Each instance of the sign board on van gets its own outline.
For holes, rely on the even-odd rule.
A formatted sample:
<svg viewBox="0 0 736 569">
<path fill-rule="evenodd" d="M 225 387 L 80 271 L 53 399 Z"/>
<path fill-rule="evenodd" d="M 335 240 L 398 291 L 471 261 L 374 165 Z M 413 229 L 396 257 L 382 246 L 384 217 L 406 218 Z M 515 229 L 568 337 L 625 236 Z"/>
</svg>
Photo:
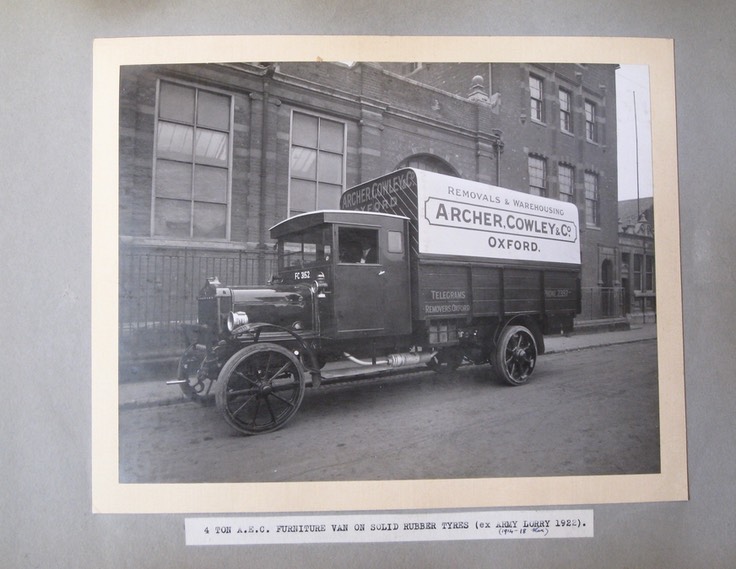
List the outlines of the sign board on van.
<svg viewBox="0 0 736 569">
<path fill-rule="evenodd" d="M 404 169 L 348 190 L 341 198 L 341 208 L 383 212 L 404 215 L 411 220 L 413 246 L 419 254 L 429 254 L 574 264 L 580 264 L 580 243 L 578 210 L 574 204 L 417 169 Z"/>
</svg>

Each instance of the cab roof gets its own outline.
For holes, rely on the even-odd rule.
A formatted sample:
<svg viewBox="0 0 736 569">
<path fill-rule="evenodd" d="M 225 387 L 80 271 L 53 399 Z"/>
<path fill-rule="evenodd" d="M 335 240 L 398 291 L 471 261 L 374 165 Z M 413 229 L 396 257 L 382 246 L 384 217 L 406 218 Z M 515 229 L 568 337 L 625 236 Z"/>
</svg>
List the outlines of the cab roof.
<svg viewBox="0 0 736 569">
<path fill-rule="evenodd" d="M 302 231 L 308 228 L 324 224 L 343 224 L 376 227 L 390 225 L 395 226 L 396 220 L 409 220 L 404 216 L 374 212 L 346 210 L 318 210 L 297 215 L 282 221 L 270 228 L 270 234 L 272 238 L 276 239 L 282 236 Z"/>
</svg>

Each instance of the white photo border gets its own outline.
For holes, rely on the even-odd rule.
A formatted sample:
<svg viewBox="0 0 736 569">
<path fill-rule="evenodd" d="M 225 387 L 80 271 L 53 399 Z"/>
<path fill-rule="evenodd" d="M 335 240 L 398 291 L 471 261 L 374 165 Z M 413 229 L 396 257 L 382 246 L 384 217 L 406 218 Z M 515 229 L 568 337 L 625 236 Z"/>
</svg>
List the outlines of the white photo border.
<svg viewBox="0 0 736 569">
<path fill-rule="evenodd" d="M 157 513 L 314 512 L 453 509 L 679 501 L 688 499 L 678 180 L 676 133 L 674 50 L 673 40 L 652 38 L 412 36 L 195 36 L 99 39 L 94 42 L 92 224 L 92 369 L 91 382 L 92 412 L 92 510 L 99 513 Z M 661 470 L 658 474 L 516 478 L 212 484 L 123 484 L 119 483 L 118 398 L 118 137 L 120 68 L 125 65 L 202 63 L 214 61 L 419 61 L 591 63 L 636 64 L 649 66 L 651 91 L 654 207 L 656 229 L 657 325 Z"/>
</svg>

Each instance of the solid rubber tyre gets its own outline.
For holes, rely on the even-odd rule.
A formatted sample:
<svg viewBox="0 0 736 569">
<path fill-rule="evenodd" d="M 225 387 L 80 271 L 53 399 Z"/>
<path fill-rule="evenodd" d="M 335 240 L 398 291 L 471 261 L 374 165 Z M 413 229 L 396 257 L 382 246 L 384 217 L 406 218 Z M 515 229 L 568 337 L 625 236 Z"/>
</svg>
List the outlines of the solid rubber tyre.
<svg viewBox="0 0 736 569">
<path fill-rule="evenodd" d="M 504 329 L 497 343 L 494 356 L 493 362 L 496 373 L 506 382 L 515 386 L 525 384 L 531 375 L 535 367 L 537 358 L 537 346 L 532 332 L 524 326 L 514 325 Z"/>
<path fill-rule="evenodd" d="M 302 401 L 305 389 L 305 370 L 299 359 L 292 351 L 278 344 L 266 343 L 256 343 L 237 351 L 226 363 L 219 374 L 215 391 L 216 404 L 228 424 L 241 433 L 250 435 L 272 432 L 282 427 L 294 416 Z"/>
</svg>

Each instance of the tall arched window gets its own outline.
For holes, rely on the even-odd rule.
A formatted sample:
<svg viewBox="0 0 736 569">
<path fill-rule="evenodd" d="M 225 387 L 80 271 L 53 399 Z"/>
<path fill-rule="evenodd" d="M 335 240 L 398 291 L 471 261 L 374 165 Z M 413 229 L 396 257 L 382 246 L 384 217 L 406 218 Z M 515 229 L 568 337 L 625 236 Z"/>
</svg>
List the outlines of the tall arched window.
<svg viewBox="0 0 736 569">
<path fill-rule="evenodd" d="M 444 174 L 456 177 L 459 177 L 457 170 L 444 160 L 431 154 L 418 154 L 405 159 L 397 165 L 396 169 L 407 167 L 412 167 L 432 172 Z"/>
</svg>

